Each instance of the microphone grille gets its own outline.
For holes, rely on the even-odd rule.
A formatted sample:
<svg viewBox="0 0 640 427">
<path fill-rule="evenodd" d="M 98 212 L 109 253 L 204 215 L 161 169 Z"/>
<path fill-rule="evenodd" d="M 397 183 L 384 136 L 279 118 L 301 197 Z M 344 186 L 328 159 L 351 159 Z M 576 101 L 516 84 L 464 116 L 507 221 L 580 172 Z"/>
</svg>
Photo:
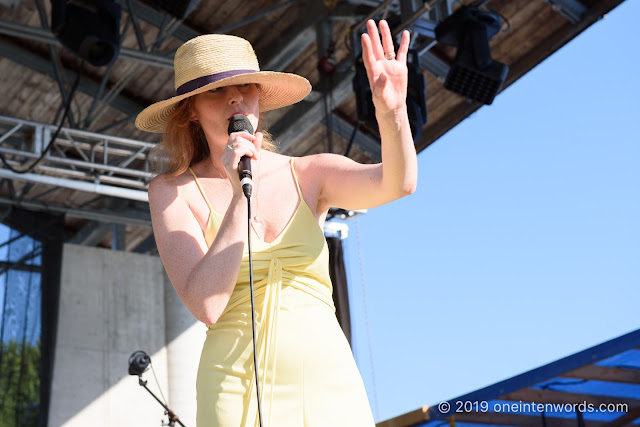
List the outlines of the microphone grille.
<svg viewBox="0 0 640 427">
<path fill-rule="evenodd" d="M 254 130 L 249 118 L 242 114 L 235 114 L 230 120 L 228 128 L 228 133 L 244 131 L 249 133 L 252 135 L 254 134 Z"/>
</svg>

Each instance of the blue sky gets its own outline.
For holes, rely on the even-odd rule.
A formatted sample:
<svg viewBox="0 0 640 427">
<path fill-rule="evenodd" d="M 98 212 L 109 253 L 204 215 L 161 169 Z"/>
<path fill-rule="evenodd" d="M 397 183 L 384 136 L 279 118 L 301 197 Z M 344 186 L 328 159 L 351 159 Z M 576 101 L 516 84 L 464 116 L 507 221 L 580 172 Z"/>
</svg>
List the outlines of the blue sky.
<svg viewBox="0 0 640 427">
<path fill-rule="evenodd" d="M 380 421 L 472 391 L 640 328 L 640 119 L 638 115 L 640 55 L 633 29 L 640 14 L 640 2 L 626 1 L 499 95 L 492 105 L 481 108 L 419 155 L 419 182 L 416 194 L 369 212 L 356 220 L 349 220 L 350 234 L 345 242 L 350 286 L 355 353 L 376 419 Z"/>
</svg>

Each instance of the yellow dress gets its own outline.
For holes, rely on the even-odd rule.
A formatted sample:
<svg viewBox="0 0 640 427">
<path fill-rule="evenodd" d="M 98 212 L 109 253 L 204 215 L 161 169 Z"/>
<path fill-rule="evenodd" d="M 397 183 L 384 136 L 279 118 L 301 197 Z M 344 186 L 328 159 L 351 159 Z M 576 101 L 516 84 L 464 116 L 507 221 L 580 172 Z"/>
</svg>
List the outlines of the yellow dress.
<svg viewBox="0 0 640 427">
<path fill-rule="evenodd" d="M 353 427 L 374 425 L 364 386 L 347 341 L 336 319 L 328 267 L 328 249 L 324 235 L 310 209 L 305 202 L 296 176 L 292 157 L 290 166 L 300 199 L 297 209 L 282 233 L 271 244 L 260 240 L 254 232 L 252 236 L 258 355 L 264 427 L 340 426 Z M 208 327 L 197 376 L 197 427 L 258 426 L 254 370 L 250 302 L 248 253 L 246 245 L 236 285 L 226 308 L 216 323 Z M 205 235 L 206 244 L 210 247 L 224 217 L 214 211 L 195 174 L 190 170 L 211 212 Z"/>
</svg>

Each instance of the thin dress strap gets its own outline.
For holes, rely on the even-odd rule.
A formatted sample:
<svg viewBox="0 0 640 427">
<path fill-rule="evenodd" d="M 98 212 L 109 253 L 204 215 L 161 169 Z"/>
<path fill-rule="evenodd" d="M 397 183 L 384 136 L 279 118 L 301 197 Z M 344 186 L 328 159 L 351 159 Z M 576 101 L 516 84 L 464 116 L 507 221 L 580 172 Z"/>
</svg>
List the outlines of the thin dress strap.
<svg viewBox="0 0 640 427">
<path fill-rule="evenodd" d="M 205 192 L 200 183 L 196 175 L 193 170 L 189 167 L 188 169 L 193 176 L 196 184 L 198 187 L 211 213 L 213 213 L 214 212 L 212 207 L 207 197 Z"/>
<path fill-rule="evenodd" d="M 295 171 L 294 164 L 294 159 L 292 156 L 290 159 L 290 164 L 292 173 L 299 195 L 301 201 L 303 201 L 303 198 L 302 193 L 298 179 Z"/>
</svg>

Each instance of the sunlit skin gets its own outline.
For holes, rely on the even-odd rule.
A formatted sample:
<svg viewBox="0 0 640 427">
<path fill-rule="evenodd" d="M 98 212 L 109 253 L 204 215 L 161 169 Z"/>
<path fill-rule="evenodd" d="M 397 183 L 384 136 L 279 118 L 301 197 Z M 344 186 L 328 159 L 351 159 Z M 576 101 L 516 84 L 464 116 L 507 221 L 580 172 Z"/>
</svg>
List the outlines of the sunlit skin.
<svg viewBox="0 0 640 427">
<path fill-rule="evenodd" d="M 221 173 L 225 170 L 227 175 L 235 178 L 239 160 L 244 154 L 257 161 L 263 135 L 259 132 L 254 135 L 244 132 L 228 134 L 229 119 L 236 114 L 243 114 L 248 117 L 254 129 L 257 129 L 259 117 L 259 93 L 257 85 L 252 83 L 222 87 L 195 95 L 192 119 L 199 122 L 207 138 L 211 154 L 210 161 L 215 169 Z M 238 179 L 233 179 L 229 181 L 234 190 L 234 194 L 242 191 Z M 237 148 L 234 150 L 226 150 L 227 144 Z"/>
<path fill-rule="evenodd" d="M 227 135 L 228 119 L 235 113 L 240 112 L 248 116 L 254 128 L 258 128 L 260 90 L 255 84 L 225 87 L 195 96 L 192 119 L 199 122 L 205 133 L 211 156 L 192 167 L 201 182 L 214 210 L 225 217 L 210 248 L 203 239 L 209 216 L 209 210 L 190 173 L 186 172 L 176 177 L 160 175 L 153 180 L 149 188 L 149 200 L 157 246 L 167 272 L 178 294 L 195 317 L 207 325 L 215 323 L 227 304 L 235 286 L 247 232 L 247 202 L 240 187 L 237 170 L 240 157 L 251 156 L 254 179 L 252 214 L 257 213 L 265 225 L 262 240 L 270 242 L 280 235 L 295 212 L 300 201 L 289 166 L 289 157 L 261 149 L 263 137 L 259 131 L 253 136 L 243 132 Z M 384 204 L 414 192 L 417 180 L 417 160 L 408 120 L 406 104 L 407 78 L 406 56 L 409 44 L 409 33 L 404 31 L 395 60 L 386 59 L 384 55 L 394 50 L 388 23 L 380 20 L 379 33 L 374 20 L 367 21 L 367 33 L 362 35 L 363 58 L 372 92 L 381 138 L 381 163 L 363 165 L 343 156 L 325 153 L 295 159 L 295 170 L 299 180 L 304 200 L 322 227 L 329 208 L 366 209 Z"/>
</svg>

